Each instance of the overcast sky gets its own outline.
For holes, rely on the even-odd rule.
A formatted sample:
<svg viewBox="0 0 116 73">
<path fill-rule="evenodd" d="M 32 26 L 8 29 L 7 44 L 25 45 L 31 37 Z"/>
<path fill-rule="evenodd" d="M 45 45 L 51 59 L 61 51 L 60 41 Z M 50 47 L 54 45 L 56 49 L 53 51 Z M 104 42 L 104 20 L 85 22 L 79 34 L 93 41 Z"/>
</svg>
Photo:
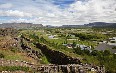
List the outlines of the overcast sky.
<svg viewBox="0 0 116 73">
<path fill-rule="evenodd" d="M 74 25 L 90 23 L 95 22 L 116 22 L 116 0 L 0 0 L 0 23 L 13 22 L 23 22 L 36 23 L 40 23 L 44 25 L 55 25 L 59 26 L 60 25 L 68 25 L 66 24 Z"/>
</svg>

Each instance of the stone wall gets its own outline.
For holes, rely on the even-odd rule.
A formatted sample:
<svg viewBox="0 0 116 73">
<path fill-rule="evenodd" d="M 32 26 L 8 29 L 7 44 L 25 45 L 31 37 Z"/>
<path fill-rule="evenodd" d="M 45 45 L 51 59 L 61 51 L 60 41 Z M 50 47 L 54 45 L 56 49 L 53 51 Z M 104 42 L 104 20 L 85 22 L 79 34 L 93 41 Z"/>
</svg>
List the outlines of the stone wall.
<svg viewBox="0 0 116 73">
<path fill-rule="evenodd" d="M 19 66 L 32 68 L 34 71 L 44 73 L 86 73 L 90 72 L 97 73 L 105 73 L 105 69 L 104 66 L 99 66 L 101 67 L 97 66 L 93 66 L 89 64 L 75 64 L 61 65 L 50 64 L 48 65 L 36 65 L 25 61 L 15 60 L 16 61 L 10 60 L 0 59 L 0 66 Z M 7 71 L 7 73 L 11 73 L 9 72 Z"/>
<path fill-rule="evenodd" d="M 23 51 L 26 51 L 27 55 L 27 56 L 39 61 L 42 56 L 43 56 L 42 53 L 35 50 L 29 47 L 24 44 L 21 44 L 21 49 L 22 47 Z"/>
<path fill-rule="evenodd" d="M 105 70 L 103 66 L 99 67 L 98 66 L 94 66 L 86 64 L 78 65 L 80 64 L 70 64 L 66 65 L 46 65 L 38 66 L 37 70 L 38 72 L 47 73 L 90 73 L 88 72 L 93 73 L 105 73 Z"/>
<path fill-rule="evenodd" d="M 33 64 L 25 61 L 15 60 L 10 60 L 0 59 L 0 66 L 16 66 L 29 67 L 34 69 L 35 67 L 36 69 L 36 65 Z"/>
<path fill-rule="evenodd" d="M 46 73 L 90 73 L 88 72 L 92 73 L 90 72 L 95 73 L 105 73 L 105 69 L 104 66 L 96 66 L 89 64 L 82 64 L 79 58 L 75 58 L 68 56 L 61 52 L 55 50 L 49 49 L 46 45 L 39 43 L 34 44 L 36 45 L 36 48 L 40 49 L 42 52 L 47 58 L 50 63 L 53 63 L 50 65 L 42 65 L 44 64 L 36 66 L 36 68 L 37 72 Z M 22 46 L 24 50 L 27 50 L 27 48 L 30 49 L 30 48 L 23 44 Z"/>
<path fill-rule="evenodd" d="M 55 64 L 63 65 L 70 64 L 80 64 L 81 63 L 79 58 L 73 58 L 64 54 L 64 53 L 50 49 L 45 45 L 38 43 L 34 44 L 37 46 L 35 47 L 41 50 L 41 51 L 47 58 L 50 63 Z M 29 42 L 30 42 L 30 39 L 23 36 L 21 37 L 22 45 L 21 46 L 23 50 L 29 51 L 30 50 L 35 51 L 33 50 L 27 46 L 23 43 L 24 41 L 25 40 Z M 32 54 L 35 54 L 37 56 L 38 55 L 39 57 L 38 53 L 33 52 Z"/>
<path fill-rule="evenodd" d="M 46 45 L 43 45 L 39 43 L 38 44 L 37 42 L 36 47 L 40 49 L 45 56 L 46 56 L 50 63 L 55 64 L 63 65 L 70 64 L 79 64 L 82 62 L 77 58 L 73 58 L 64 54 L 64 53 L 57 51 L 49 49 Z"/>
</svg>

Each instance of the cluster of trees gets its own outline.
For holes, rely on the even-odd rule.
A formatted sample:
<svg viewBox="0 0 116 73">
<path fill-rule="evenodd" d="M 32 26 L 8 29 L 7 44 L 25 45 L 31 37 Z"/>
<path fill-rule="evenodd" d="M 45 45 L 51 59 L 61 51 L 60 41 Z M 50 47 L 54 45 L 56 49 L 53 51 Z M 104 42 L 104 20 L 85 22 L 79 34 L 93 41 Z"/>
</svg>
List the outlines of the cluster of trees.
<svg viewBox="0 0 116 73">
<path fill-rule="evenodd" d="M 115 46 L 111 49 L 116 49 L 116 46 Z"/>
<path fill-rule="evenodd" d="M 41 42 L 50 46 L 51 47 L 53 47 L 57 49 L 66 49 L 66 47 L 61 44 L 59 44 L 54 42 L 50 42 L 45 39 L 42 37 L 40 38 L 40 42 Z"/>
<path fill-rule="evenodd" d="M 29 36 L 32 40 L 33 38 L 33 43 L 34 43 L 38 42 L 43 43 L 47 45 L 56 49 L 65 50 L 71 51 L 69 50 L 71 49 L 69 49 L 65 46 L 61 45 L 64 43 L 60 44 L 56 43 L 58 42 L 51 42 L 45 39 L 44 37 L 40 36 L 40 37 L 35 34 L 32 34 Z M 65 42 L 66 44 L 66 41 Z"/>
<path fill-rule="evenodd" d="M 81 50 L 81 48 L 79 47 L 75 48 L 73 48 L 75 53 L 81 55 L 85 55 L 83 54 L 90 55 L 91 54 L 89 50 L 87 49 Z"/>
<path fill-rule="evenodd" d="M 28 36 L 34 40 L 32 41 L 38 41 L 38 43 L 40 38 L 34 33 L 35 34 L 31 34 Z"/>
<path fill-rule="evenodd" d="M 81 48 L 79 47 L 75 48 L 74 46 L 73 48 L 74 52 L 79 55 L 85 56 L 86 55 L 90 57 L 94 57 L 94 61 L 96 58 L 97 60 L 100 64 L 101 65 L 105 65 L 106 69 L 108 72 L 113 72 L 111 73 L 116 72 L 116 64 L 115 66 L 116 62 L 116 54 L 109 53 L 111 52 L 108 50 L 103 51 L 93 50 L 91 52 L 87 49 L 81 50 Z M 66 50 L 68 49 L 64 46 L 55 42 L 51 42 L 46 40 L 46 39 L 41 36 L 41 37 L 36 36 L 38 35 L 33 34 L 29 36 L 34 39 L 36 43 L 37 42 L 43 43 L 50 46 L 51 47 L 53 47 L 57 49 L 62 49 Z M 82 40 L 86 39 L 87 40 L 93 38 L 91 37 L 95 38 L 99 38 L 97 37 L 92 35 L 92 36 L 82 34 L 78 34 L 78 37 L 82 39 Z M 76 44 L 76 42 L 72 42 L 74 43 L 71 45 L 75 46 Z"/>
<path fill-rule="evenodd" d="M 74 48 L 76 54 L 78 54 L 84 56 L 86 55 L 90 57 L 94 57 L 94 58 L 98 60 L 96 61 L 98 61 L 100 65 L 105 65 L 107 73 L 108 72 L 115 73 L 116 71 L 116 54 L 109 53 L 111 52 L 108 50 L 101 51 L 95 50 L 94 49 L 91 53 L 90 51 L 86 49 L 82 50 L 81 49 L 80 47 L 76 47 L 78 48 Z"/>
<path fill-rule="evenodd" d="M 79 37 L 80 40 L 88 40 L 95 39 L 99 39 L 101 38 L 97 36 L 92 34 L 88 34 L 78 33 L 71 33 L 77 37 Z"/>
<path fill-rule="evenodd" d="M 102 57 L 107 56 L 111 56 L 111 54 L 113 58 L 116 58 L 116 54 L 112 54 L 109 50 L 100 51 L 96 50 L 91 51 L 91 52 L 87 49 L 80 50 L 82 49 L 79 47 L 75 48 L 74 49 L 75 53 L 81 55 L 86 55 L 93 56 L 97 56 L 99 58 L 97 59 L 102 59 Z"/>
</svg>

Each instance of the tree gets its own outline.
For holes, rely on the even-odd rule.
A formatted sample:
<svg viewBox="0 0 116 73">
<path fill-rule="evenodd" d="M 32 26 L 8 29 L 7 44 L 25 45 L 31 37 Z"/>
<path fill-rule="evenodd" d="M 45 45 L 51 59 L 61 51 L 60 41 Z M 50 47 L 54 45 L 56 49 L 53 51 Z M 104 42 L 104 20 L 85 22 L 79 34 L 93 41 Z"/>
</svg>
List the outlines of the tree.
<svg viewBox="0 0 116 73">
<path fill-rule="evenodd" d="M 111 55 L 110 54 L 110 51 L 108 50 L 104 50 L 104 54 L 102 55 L 107 56 Z"/>
<path fill-rule="evenodd" d="M 0 54 L 0 58 L 4 58 L 4 56 L 1 52 Z"/>
<path fill-rule="evenodd" d="M 116 46 L 115 46 L 111 49 L 116 49 Z"/>
<path fill-rule="evenodd" d="M 116 54 L 113 54 L 113 58 L 116 59 Z"/>
<path fill-rule="evenodd" d="M 83 50 L 84 54 L 90 55 L 90 51 L 87 49 L 85 49 Z"/>
<path fill-rule="evenodd" d="M 76 47 L 78 48 L 74 48 L 75 53 L 81 55 L 82 53 L 82 51 L 80 47 Z"/>
<path fill-rule="evenodd" d="M 93 50 L 91 53 L 91 55 L 96 56 L 98 55 L 98 51 L 97 50 Z"/>
<path fill-rule="evenodd" d="M 73 41 L 72 47 L 75 48 L 76 44 L 77 43 Z"/>
</svg>

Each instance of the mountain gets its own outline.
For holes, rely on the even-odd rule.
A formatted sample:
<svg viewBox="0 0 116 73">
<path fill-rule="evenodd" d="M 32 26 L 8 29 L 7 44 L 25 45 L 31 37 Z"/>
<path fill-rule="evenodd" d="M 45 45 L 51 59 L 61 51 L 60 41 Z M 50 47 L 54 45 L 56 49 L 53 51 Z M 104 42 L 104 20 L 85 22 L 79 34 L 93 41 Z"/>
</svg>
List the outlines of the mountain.
<svg viewBox="0 0 116 73">
<path fill-rule="evenodd" d="M 97 28 L 95 27 L 100 28 L 116 28 L 116 23 L 112 23 L 100 22 L 93 22 L 95 23 L 91 23 L 82 25 L 63 25 L 59 27 L 64 28 L 79 28 L 90 27 L 94 27 Z"/>
<path fill-rule="evenodd" d="M 96 22 L 92 23 L 86 24 L 83 26 L 90 27 L 98 27 L 111 28 L 116 28 L 116 23 L 111 23 L 99 22 Z"/>
<path fill-rule="evenodd" d="M 34 28 L 43 27 L 43 25 L 42 24 L 38 24 L 28 23 L 2 23 L 1 25 L 0 23 L 0 28 L 10 28 L 21 29 L 25 28 L 23 29 L 30 28 Z"/>
<path fill-rule="evenodd" d="M 81 28 L 85 26 L 82 25 L 62 25 L 61 28 Z"/>
</svg>

